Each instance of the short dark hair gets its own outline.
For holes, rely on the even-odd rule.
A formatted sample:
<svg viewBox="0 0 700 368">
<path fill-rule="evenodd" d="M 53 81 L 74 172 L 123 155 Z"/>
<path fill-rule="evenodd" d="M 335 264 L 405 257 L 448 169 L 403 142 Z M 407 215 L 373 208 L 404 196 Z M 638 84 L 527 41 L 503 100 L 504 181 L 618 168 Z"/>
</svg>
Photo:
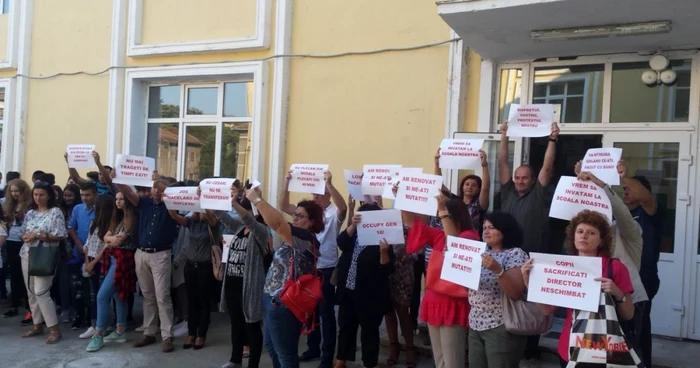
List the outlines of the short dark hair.
<svg viewBox="0 0 700 368">
<path fill-rule="evenodd" d="M 651 193 L 652 189 L 651 185 L 648 179 L 643 175 L 636 175 L 631 178 L 637 181 L 643 186 Z"/>
<path fill-rule="evenodd" d="M 382 208 L 376 203 L 364 203 L 358 208 L 358 212 L 375 211 L 382 210 Z"/>
<path fill-rule="evenodd" d="M 311 200 L 301 200 L 296 206 L 304 208 L 307 213 L 308 219 L 313 222 L 313 224 L 310 230 L 312 233 L 317 234 L 323 231 L 325 227 L 324 220 L 324 212 L 322 208 L 315 202 Z"/>
<path fill-rule="evenodd" d="M 136 191 L 139 192 L 143 192 L 150 191 L 151 189 L 151 187 L 137 186 L 135 186 Z"/>
<path fill-rule="evenodd" d="M 90 180 L 97 181 L 99 180 L 99 175 L 97 171 L 91 171 L 86 174 L 86 175 Z"/>
<path fill-rule="evenodd" d="M 57 206 L 57 201 L 56 194 L 52 186 L 45 182 L 41 181 L 37 181 L 34 185 L 32 190 L 32 194 L 37 189 L 46 191 L 48 198 L 48 202 L 47 204 L 48 210 Z M 31 203 L 31 208 L 35 210 L 39 207 L 33 199 Z"/>
<path fill-rule="evenodd" d="M 15 171 L 8 171 L 6 177 L 6 182 L 10 183 L 9 182 L 16 179 L 20 179 L 20 173 Z"/>
<path fill-rule="evenodd" d="M 32 181 L 36 181 L 40 176 L 45 174 L 46 173 L 40 170 L 36 170 L 32 175 Z"/>
<path fill-rule="evenodd" d="M 491 223 L 495 229 L 501 232 L 503 236 L 502 246 L 504 249 L 508 249 L 522 246 L 523 240 L 523 230 L 515 218 L 509 213 L 497 211 L 485 214 L 484 224 L 487 221 Z"/>
<path fill-rule="evenodd" d="M 97 193 L 97 187 L 95 183 L 93 182 L 87 182 L 80 185 L 80 190 L 83 191 L 92 191 L 96 193 Z"/>
<path fill-rule="evenodd" d="M 41 175 L 37 178 L 40 181 L 46 182 L 52 186 L 55 185 L 55 175 L 50 173 L 45 173 Z"/>
</svg>

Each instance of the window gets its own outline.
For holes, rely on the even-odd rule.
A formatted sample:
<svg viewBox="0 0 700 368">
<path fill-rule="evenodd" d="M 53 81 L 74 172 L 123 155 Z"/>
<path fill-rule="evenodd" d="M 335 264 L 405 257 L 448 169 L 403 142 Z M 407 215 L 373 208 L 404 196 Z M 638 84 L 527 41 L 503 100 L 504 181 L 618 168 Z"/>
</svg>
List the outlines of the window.
<svg viewBox="0 0 700 368">
<path fill-rule="evenodd" d="M 690 80 L 691 60 L 671 60 L 668 67 L 677 73 L 676 82 L 672 85 L 666 85 L 662 84 L 649 86 L 642 82 L 641 77 L 643 72 L 650 69 L 648 62 L 630 63 L 619 63 L 613 64 L 612 79 L 611 113 L 610 122 L 616 123 L 677 122 L 689 122 Z"/>
<path fill-rule="evenodd" d="M 498 117 L 497 124 L 500 124 L 508 119 L 511 104 L 521 104 L 521 93 L 522 73 L 522 69 L 503 69 L 500 76 L 498 101 Z"/>
<path fill-rule="evenodd" d="M 250 174 L 249 159 L 250 155 L 253 91 L 253 82 L 224 82 L 201 84 L 157 85 L 149 87 L 147 131 L 147 156 L 155 158 L 160 174 L 183 180 L 193 180 L 197 181 L 214 176 L 248 179 Z"/>
<path fill-rule="evenodd" d="M 544 67 L 535 69 L 535 77 L 533 91 L 533 104 L 553 104 L 561 106 L 561 115 L 560 119 L 562 123 L 598 123 L 602 121 L 603 76 L 604 72 L 604 65 L 581 65 L 562 67 Z"/>
<path fill-rule="evenodd" d="M 12 0 L 0 0 L 0 8 L 2 13 L 0 14 L 7 14 L 9 13 L 10 1 Z"/>
</svg>

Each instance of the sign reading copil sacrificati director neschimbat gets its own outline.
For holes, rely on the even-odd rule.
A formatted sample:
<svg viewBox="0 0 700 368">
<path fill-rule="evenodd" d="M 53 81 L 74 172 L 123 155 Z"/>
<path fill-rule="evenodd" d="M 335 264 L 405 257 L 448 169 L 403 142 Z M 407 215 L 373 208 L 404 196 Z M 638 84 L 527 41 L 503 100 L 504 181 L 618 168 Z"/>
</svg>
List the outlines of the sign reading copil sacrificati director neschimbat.
<svg viewBox="0 0 700 368">
<path fill-rule="evenodd" d="M 601 289 L 601 282 L 594 279 L 602 277 L 602 258 L 598 257 L 566 256 L 537 253 L 529 253 L 533 261 L 533 267 L 530 273 L 527 301 L 556 306 L 593 312 L 598 312 Z"/>
</svg>

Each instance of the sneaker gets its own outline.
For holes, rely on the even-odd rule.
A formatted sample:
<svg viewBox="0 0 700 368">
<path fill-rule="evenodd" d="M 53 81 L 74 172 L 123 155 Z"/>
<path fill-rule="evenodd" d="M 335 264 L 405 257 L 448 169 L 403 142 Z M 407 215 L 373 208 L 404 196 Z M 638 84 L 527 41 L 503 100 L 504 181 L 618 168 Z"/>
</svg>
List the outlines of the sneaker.
<svg viewBox="0 0 700 368">
<path fill-rule="evenodd" d="M 144 347 L 155 343 L 156 342 L 156 338 L 152 336 L 147 335 L 143 335 L 141 339 L 138 341 L 134 343 L 133 347 L 138 348 Z"/>
<path fill-rule="evenodd" d="M 127 342 L 127 337 L 126 332 L 125 332 L 121 334 L 116 331 L 111 332 L 108 336 L 104 337 L 104 341 L 107 342 L 123 343 Z"/>
<path fill-rule="evenodd" d="M 21 326 L 26 326 L 33 325 L 33 321 L 31 311 L 27 311 L 25 314 L 24 318 L 20 323 Z"/>
<path fill-rule="evenodd" d="M 95 352 L 99 350 L 103 347 L 104 343 L 104 340 L 102 336 L 98 335 L 93 335 L 95 336 L 92 336 L 88 345 L 86 349 L 87 352 Z"/>
<path fill-rule="evenodd" d="M 3 318 L 11 318 L 17 316 L 19 313 L 17 309 L 11 309 L 9 310 L 3 314 Z"/>
<path fill-rule="evenodd" d="M 81 339 L 85 339 L 92 338 L 96 333 L 97 332 L 96 329 L 91 326 L 85 331 L 85 332 L 79 335 L 80 340 Z"/>
<path fill-rule="evenodd" d="M 242 364 L 235 364 L 231 362 L 228 362 L 221 366 L 221 368 L 243 368 Z"/>
<path fill-rule="evenodd" d="M 143 325 L 135 329 L 136 332 L 144 332 L 146 330 L 146 326 L 143 326 Z"/>
<path fill-rule="evenodd" d="M 166 353 L 170 353 L 170 352 L 174 351 L 174 347 L 170 338 L 164 338 L 162 344 L 162 351 Z"/>
</svg>

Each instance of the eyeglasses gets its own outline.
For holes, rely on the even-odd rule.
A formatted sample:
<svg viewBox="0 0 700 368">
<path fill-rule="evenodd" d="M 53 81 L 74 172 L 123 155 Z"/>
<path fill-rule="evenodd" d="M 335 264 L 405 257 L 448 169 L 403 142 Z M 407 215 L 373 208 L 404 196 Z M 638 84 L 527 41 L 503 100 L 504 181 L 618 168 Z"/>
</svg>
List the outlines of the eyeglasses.
<svg viewBox="0 0 700 368">
<path fill-rule="evenodd" d="M 298 220 L 302 219 L 307 218 L 307 215 L 302 214 L 298 213 L 294 213 L 292 216 L 294 220 Z"/>
</svg>

